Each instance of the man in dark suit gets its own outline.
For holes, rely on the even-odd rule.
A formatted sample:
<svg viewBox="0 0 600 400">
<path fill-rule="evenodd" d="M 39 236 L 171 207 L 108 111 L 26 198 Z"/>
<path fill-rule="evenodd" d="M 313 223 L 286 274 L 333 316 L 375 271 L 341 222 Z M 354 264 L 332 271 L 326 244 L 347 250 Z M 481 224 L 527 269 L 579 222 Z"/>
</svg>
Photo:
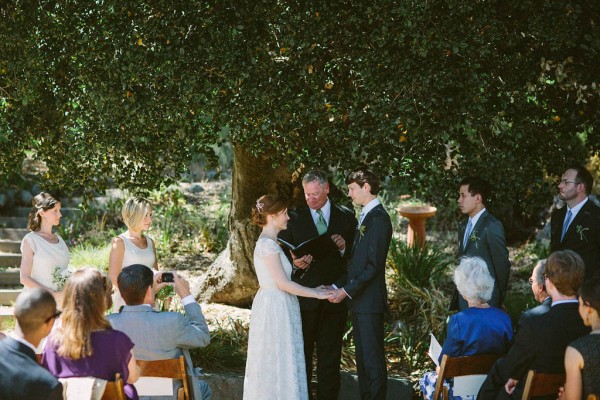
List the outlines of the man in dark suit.
<svg viewBox="0 0 600 400">
<path fill-rule="evenodd" d="M 458 231 L 459 257 L 481 257 L 486 263 L 489 271 L 495 282 L 492 297 L 488 304 L 495 307 L 501 307 L 507 290 L 510 271 L 510 263 L 502 224 L 486 210 L 485 206 L 489 197 L 490 191 L 488 183 L 479 177 L 467 177 L 462 180 L 460 184 L 458 203 L 462 213 L 468 215 L 468 219 L 460 224 Z M 450 308 L 461 310 L 468 308 L 466 301 L 455 291 Z"/>
<path fill-rule="evenodd" d="M 332 251 L 321 259 L 315 259 L 311 254 L 297 258 L 291 254 L 296 269 L 292 276 L 293 281 L 307 287 L 315 287 L 333 282 L 345 273 L 350 250 L 346 248 L 346 243 L 352 244 L 357 222 L 353 212 L 348 208 L 334 204 L 328 199 L 329 185 L 326 174 L 318 169 L 307 172 L 302 181 L 307 206 L 290 211 L 287 229 L 279 234 L 280 238 L 294 245 L 300 244 L 321 234 L 328 234 L 336 244 L 338 251 Z M 328 399 L 337 400 L 340 386 L 340 367 L 342 344 L 347 318 L 347 308 L 345 303 L 334 304 L 324 300 L 302 297 L 298 297 L 301 310 L 307 377 L 310 389 L 313 363 L 313 353 L 316 344 L 317 356 L 317 399 L 322 400 Z"/>
<path fill-rule="evenodd" d="M 512 347 L 506 357 L 499 360 L 495 363 L 483 384 L 478 395 L 478 399 L 521 399 L 526 374 L 530 370 L 548 373 L 557 373 L 564 372 L 564 356 L 567 345 L 572 341 L 588 333 L 590 329 L 584 325 L 578 311 L 577 290 L 583 281 L 584 273 L 584 265 L 580 257 L 571 250 L 553 252 L 546 262 L 545 277 L 546 289 L 552 299 L 551 309 L 547 312 L 524 319 Z"/>
<path fill-rule="evenodd" d="M 355 236 L 347 274 L 333 285 L 336 294 L 329 301 L 339 302 L 347 297 L 352 319 L 360 393 L 363 400 L 382 400 L 386 399 L 387 371 L 384 347 L 384 314 L 388 311 L 387 294 L 385 279 L 385 268 L 387 255 L 392 235 L 391 219 L 376 196 L 379 191 L 380 183 L 376 175 L 367 169 L 359 169 L 349 175 L 346 181 L 348 185 L 349 195 L 355 205 L 362 206 L 358 228 Z"/>
<path fill-rule="evenodd" d="M 50 372 L 38 364 L 35 351 L 41 340 L 49 334 L 56 318 L 60 313 L 56 311 L 56 303 L 52 295 L 46 289 L 37 288 L 24 290 L 17 298 L 14 313 L 16 320 L 15 332 L 13 336 L 0 340 L 0 399 L 21 400 L 55 400 L 62 399 L 62 385 Z"/>
<path fill-rule="evenodd" d="M 585 280 L 589 279 L 595 275 L 600 275 L 600 207 L 596 206 L 588 197 L 593 186 L 593 178 L 589 171 L 582 167 L 573 167 L 565 171 L 558 186 L 558 197 L 566 203 L 567 207 L 563 207 L 554 211 L 551 218 L 551 251 L 567 249 L 573 250 L 581 256 L 585 265 Z"/>
<path fill-rule="evenodd" d="M 519 320 L 518 325 L 519 329 L 524 320 L 532 316 L 544 314 L 550 310 L 552 302 L 552 300 L 546 290 L 544 274 L 545 276 L 545 268 L 546 260 L 540 260 L 533 269 L 532 274 L 529 280 L 534 297 L 540 304 L 534 308 L 524 311 Z"/>
</svg>

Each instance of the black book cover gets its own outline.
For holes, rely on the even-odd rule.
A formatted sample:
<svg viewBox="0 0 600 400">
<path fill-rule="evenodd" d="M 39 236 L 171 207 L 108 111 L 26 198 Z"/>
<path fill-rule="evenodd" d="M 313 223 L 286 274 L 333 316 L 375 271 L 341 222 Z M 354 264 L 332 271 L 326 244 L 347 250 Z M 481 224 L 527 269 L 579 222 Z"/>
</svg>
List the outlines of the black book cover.
<svg viewBox="0 0 600 400">
<path fill-rule="evenodd" d="M 335 243 L 327 233 L 326 233 L 305 241 L 296 246 L 282 239 L 278 238 L 279 244 L 292 251 L 295 257 L 298 258 L 308 254 L 312 255 L 315 260 L 322 259 L 334 251 L 338 250 L 337 246 Z"/>
</svg>

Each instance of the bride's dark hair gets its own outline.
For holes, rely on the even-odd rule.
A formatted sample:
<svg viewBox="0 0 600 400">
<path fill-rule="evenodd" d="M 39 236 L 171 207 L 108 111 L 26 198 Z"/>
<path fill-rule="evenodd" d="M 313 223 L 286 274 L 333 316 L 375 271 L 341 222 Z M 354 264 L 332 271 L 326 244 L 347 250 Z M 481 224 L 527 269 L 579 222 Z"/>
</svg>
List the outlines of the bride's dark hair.
<svg viewBox="0 0 600 400">
<path fill-rule="evenodd" d="M 278 213 L 287 208 L 287 203 L 283 200 L 274 195 L 267 194 L 260 197 L 256 202 L 252 209 L 252 222 L 257 225 L 261 227 L 267 224 L 267 215 L 273 215 Z"/>
</svg>

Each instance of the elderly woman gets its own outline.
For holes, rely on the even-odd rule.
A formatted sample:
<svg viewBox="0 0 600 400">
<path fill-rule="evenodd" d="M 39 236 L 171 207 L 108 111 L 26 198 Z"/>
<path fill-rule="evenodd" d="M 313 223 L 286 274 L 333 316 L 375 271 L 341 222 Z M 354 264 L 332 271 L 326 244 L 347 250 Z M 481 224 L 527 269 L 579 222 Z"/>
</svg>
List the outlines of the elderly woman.
<svg viewBox="0 0 600 400">
<path fill-rule="evenodd" d="M 468 308 L 451 316 L 448 325 L 447 336 L 443 346 L 439 362 L 444 354 L 453 357 L 481 354 L 501 354 L 508 351 L 513 337 L 513 329 L 509 315 L 499 309 L 492 307 L 487 303 L 491 297 L 494 285 L 494 281 L 489 272 L 485 261 L 478 257 L 462 258 L 459 265 L 454 272 L 454 281 L 460 294 L 468 302 Z M 421 389 L 426 399 L 432 399 L 437 379 L 437 371 L 424 373 L 420 381 Z M 460 398 L 452 395 L 451 384 L 445 383 L 448 387 L 450 396 L 456 398 Z"/>
</svg>

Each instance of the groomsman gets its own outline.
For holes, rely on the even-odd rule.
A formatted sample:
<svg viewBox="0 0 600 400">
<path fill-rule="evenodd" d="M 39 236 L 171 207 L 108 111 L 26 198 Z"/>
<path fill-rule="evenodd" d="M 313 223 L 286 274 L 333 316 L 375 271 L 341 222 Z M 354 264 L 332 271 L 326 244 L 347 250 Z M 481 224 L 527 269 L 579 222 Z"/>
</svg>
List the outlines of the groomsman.
<svg viewBox="0 0 600 400">
<path fill-rule="evenodd" d="M 387 255 L 392 235 L 392 227 L 390 217 L 376 197 L 380 187 L 380 181 L 374 173 L 366 169 L 359 169 L 349 175 L 346 181 L 348 185 L 349 195 L 355 205 L 362 206 L 359 223 L 355 237 L 347 274 L 334 285 L 335 295 L 330 301 L 339 302 L 347 297 L 353 325 L 353 332 L 356 349 L 356 358 L 361 399 L 366 400 L 386 399 L 387 371 L 384 347 L 384 314 L 388 311 L 387 294 L 385 279 L 385 268 Z"/>
<path fill-rule="evenodd" d="M 569 249 L 579 254 L 585 263 L 585 280 L 589 279 L 594 275 L 600 275 L 600 208 L 593 203 L 589 198 L 593 185 L 593 178 L 589 171 L 582 167 L 573 167 L 565 171 L 558 186 L 558 197 L 568 205 L 554 211 L 551 218 L 551 251 Z"/>
<path fill-rule="evenodd" d="M 292 276 L 292 280 L 304 286 L 313 287 L 331 283 L 345 273 L 350 251 L 345 245 L 352 243 L 357 222 L 353 212 L 347 208 L 333 203 L 328 199 L 329 185 L 326 174 L 319 170 L 312 170 L 305 175 L 302 181 L 307 206 L 290 211 L 287 229 L 279 234 L 280 238 L 292 244 L 296 245 L 322 234 L 328 234 L 336 243 L 338 251 L 333 251 L 321 259 L 314 259 L 311 254 L 298 258 L 291 254 L 296 269 Z M 316 344 L 317 358 L 317 399 L 322 400 L 328 399 L 337 400 L 340 386 L 340 366 L 342 346 L 342 338 L 346 327 L 347 309 L 345 303 L 334 304 L 324 300 L 302 297 L 298 297 L 301 310 L 307 377 L 310 389 L 313 364 L 313 353 Z"/>
<path fill-rule="evenodd" d="M 458 234 L 459 257 L 480 257 L 485 261 L 491 275 L 494 279 L 494 286 L 491 300 L 487 303 L 495 307 L 501 307 L 507 290 L 510 271 L 509 253 L 505 243 L 504 229 L 501 223 L 486 210 L 485 206 L 490 194 L 490 189 L 488 183 L 479 177 L 467 177 L 462 180 L 460 184 L 458 204 L 462 213 L 469 217 L 459 225 Z M 455 310 L 465 310 L 468 306 L 466 302 L 455 289 L 450 309 Z"/>
</svg>

